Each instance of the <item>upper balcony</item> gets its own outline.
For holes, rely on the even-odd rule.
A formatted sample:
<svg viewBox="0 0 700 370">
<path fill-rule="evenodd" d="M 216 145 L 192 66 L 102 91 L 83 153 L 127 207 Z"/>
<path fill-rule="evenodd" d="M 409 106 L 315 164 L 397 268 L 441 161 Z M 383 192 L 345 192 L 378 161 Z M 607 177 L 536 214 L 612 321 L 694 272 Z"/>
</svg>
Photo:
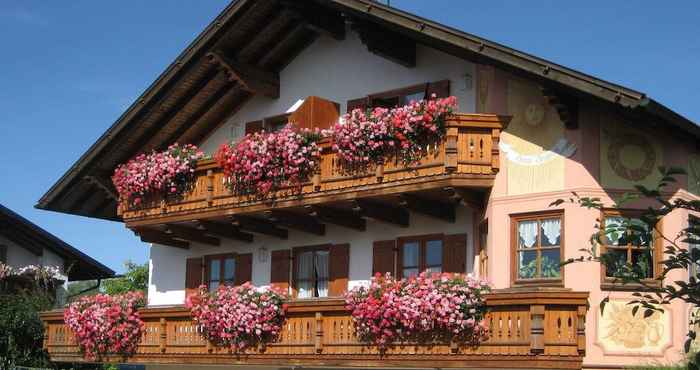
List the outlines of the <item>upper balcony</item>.
<svg viewBox="0 0 700 370">
<path fill-rule="evenodd" d="M 125 202 L 119 204 L 118 213 L 129 227 L 137 231 L 144 241 L 181 246 L 192 233 L 174 238 L 157 228 L 167 224 L 182 224 L 191 230 L 187 223 L 199 221 L 198 229 L 203 229 L 202 222 L 223 221 L 259 232 L 282 236 L 279 227 L 289 227 L 314 233 L 322 233 L 321 223 L 328 222 L 360 230 L 364 229 L 364 218 L 368 217 L 408 226 L 409 210 L 448 220 L 454 219 L 454 206 L 459 199 L 480 202 L 482 195 L 492 186 L 499 169 L 499 136 L 510 118 L 504 116 L 477 114 L 453 114 L 447 121 L 447 135 L 445 140 L 427 149 L 427 155 L 415 166 L 408 168 L 399 163 L 388 163 L 376 167 L 361 175 L 347 175 L 340 172 L 337 163 L 337 155 L 330 140 L 321 141 L 321 163 L 319 171 L 298 191 L 283 188 L 270 199 L 261 200 L 253 197 L 235 195 L 227 188 L 223 171 L 212 159 L 198 162 L 190 190 L 176 197 L 152 196 L 136 207 Z M 228 230 L 224 236 L 234 235 Z"/>
<path fill-rule="evenodd" d="M 263 347 L 249 349 L 242 353 L 234 353 L 228 348 L 213 345 L 201 335 L 199 326 L 192 320 L 189 310 L 183 307 L 149 308 L 139 310 L 146 327 L 135 354 L 126 359 L 116 356 L 105 360 L 135 363 L 223 364 L 232 365 L 338 367 L 479 368 L 580 369 L 586 346 L 585 321 L 588 293 L 561 290 L 535 291 L 496 291 L 486 296 L 488 339 L 476 345 L 443 342 L 431 343 L 402 343 L 391 347 L 382 353 L 376 346 L 360 341 L 355 334 L 350 313 L 340 299 L 290 301 L 287 313 L 287 319 L 278 340 Z M 54 362 L 80 362 L 84 360 L 72 334 L 64 323 L 62 310 L 41 313 L 46 328 L 44 346 Z"/>
</svg>

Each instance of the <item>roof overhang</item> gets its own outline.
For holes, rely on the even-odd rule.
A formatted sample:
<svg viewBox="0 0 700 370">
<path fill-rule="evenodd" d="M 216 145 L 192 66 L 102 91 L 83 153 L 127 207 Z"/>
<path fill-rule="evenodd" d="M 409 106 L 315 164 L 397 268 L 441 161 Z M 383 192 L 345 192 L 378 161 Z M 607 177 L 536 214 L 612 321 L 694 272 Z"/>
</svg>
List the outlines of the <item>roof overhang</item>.
<svg viewBox="0 0 700 370">
<path fill-rule="evenodd" d="M 116 196 L 110 177 L 117 164 L 124 162 L 139 153 L 165 147 L 174 142 L 199 143 L 255 94 L 275 97 L 275 82 L 279 90 L 279 72 L 320 34 L 327 34 L 338 39 L 343 39 L 345 22 L 380 28 L 389 32 L 474 62 L 492 65 L 538 81 L 543 87 L 581 98 L 603 102 L 624 113 L 639 117 L 653 125 L 668 125 L 695 139 L 700 138 L 700 129 L 696 124 L 649 98 L 643 93 L 617 85 L 481 38 L 370 0 L 238 0 L 231 3 L 173 62 L 156 80 L 52 187 L 38 202 L 37 208 L 86 216 L 121 221 L 116 212 Z"/>
</svg>

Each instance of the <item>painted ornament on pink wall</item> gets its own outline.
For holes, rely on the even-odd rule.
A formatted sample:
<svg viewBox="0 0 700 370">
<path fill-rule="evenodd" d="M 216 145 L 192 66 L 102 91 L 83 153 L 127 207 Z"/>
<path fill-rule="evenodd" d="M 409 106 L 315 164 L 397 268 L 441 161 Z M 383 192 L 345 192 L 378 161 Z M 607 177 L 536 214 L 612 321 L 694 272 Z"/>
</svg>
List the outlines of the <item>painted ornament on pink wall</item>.
<svg viewBox="0 0 700 370">
<path fill-rule="evenodd" d="M 651 174 L 655 166 L 657 159 L 657 155 L 651 142 L 644 136 L 633 133 L 626 133 L 621 135 L 613 136 L 607 152 L 607 158 L 610 165 L 614 172 L 620 177 L 630 181 L 638 181 L 642 180 Z M 641 153 L 641 160 L 634 160 L 635 164 L 625 163 L 631 160 L 622 155 L 625 150 L 631 150 L 635 152 Z"/>
</svg>

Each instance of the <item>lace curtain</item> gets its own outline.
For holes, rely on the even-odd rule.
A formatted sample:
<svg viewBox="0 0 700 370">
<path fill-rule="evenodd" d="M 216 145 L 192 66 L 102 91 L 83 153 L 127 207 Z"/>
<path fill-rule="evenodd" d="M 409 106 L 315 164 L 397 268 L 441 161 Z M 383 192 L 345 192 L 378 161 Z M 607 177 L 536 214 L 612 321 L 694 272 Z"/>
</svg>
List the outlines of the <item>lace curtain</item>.
<svg viewBox="0 0 700 370">
<path fill-rule="evenodd" d="M 547 245 L 559 245 L 558 239 L 559 239 L 561 231 L 560 219 L 546 219 L 541 222 L 543 234 L 546 238 L 548 242 Z M 544 239 L 543 241 L 544 245 Z"/>
<path fill-rule="evenodd" d="M 535 244 L 537 240 L 537 221 L 523 221 L 518 223 L 518 232 L 521 245 L 520 248 L 532 248 Z"/>
<path fill-rule="evenodd" d="M 318 286 L 317 284 L 318 294 L 319 297 L 328 297 L 329 267 L 329 251 L 318 251 L 315 256 L 315 265 L 317 276 Z"/>
<path fill-rule="evenodd" d="M 314 272 L 314 252 L 305 252 L 297 255 L 297 288 L 298 290 L 297 294 L 298 298 L 311 298 L 314 294 L 313 278 Z"/>
</svg>

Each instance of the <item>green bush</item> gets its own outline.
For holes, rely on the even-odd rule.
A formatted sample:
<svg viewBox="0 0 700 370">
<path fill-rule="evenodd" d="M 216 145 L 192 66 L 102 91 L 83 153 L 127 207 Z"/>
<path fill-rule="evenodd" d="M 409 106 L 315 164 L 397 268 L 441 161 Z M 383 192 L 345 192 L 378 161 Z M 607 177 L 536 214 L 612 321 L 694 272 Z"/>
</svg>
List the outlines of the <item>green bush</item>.
<svg viewBox="0 0 700 370">
<path fill-rule="evenodd" d="M 9 369 L 19 366 L 48 367 L 48 355 L 42 348 L 44 329 L 38 313 L 52 307 L 52 300 L 45 294 L 35 292 L 31 294 L 0 295 L 0 369 Z"/>
</svg>

